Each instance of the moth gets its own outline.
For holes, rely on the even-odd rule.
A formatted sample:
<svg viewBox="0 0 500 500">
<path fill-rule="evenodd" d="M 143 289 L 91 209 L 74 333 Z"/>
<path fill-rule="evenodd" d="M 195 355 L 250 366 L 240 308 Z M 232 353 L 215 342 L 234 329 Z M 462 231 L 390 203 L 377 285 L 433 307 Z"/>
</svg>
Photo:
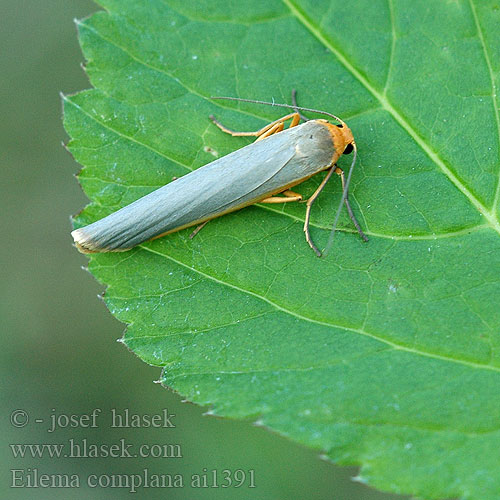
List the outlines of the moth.
<svg viewBox="0 0 500 500">
<path fill-rule="evenodd" d="M 126 251 L 144 242 L 191 226 L 198 225 L 192 236 L 212 219 L 256 203 L 306 202 L 304 230 L 307 242 L 318 257 L 322 254 L 310 237 L 309 224 L 312 205 L 334 172 L 339 175 L 342 183 L 342 198 L 336 214 L 330 239 L 324 254 L 330 246 L 343 203 L 362 240 L 368 240 L 355 217 L 349 202 L 348 189 L 357 153 L 356 145 L 351 129 L 338 117 L 326 112 L 297 106 L 292 92 L 293 106 L 236 98 L 221 98 L 291 108 L 295 110 L 254 132 L 236 132 L 227 128 L 211 116 L 212 121 L 223 131 L 234 136 L 256 136 L 256 141 L 191 172 L 150 193 L 94 223 L 74 230 L 72 236 L 77 247 L 83 253 Z M 307 200 L 303 200 L 301 195 L 290 189 L 322 171 L 328 172 L 317 189 Z M 353 158 L 347 177 L 336 164 L 340 157 L 352 153 Z M 323 114 L 335 120 L 335 124 L 325 119 L 307 119 L 299 111 L 309 111 Z M 285 129 L 286 121 L 290 121 L 289 127 Z"/>
</svg>

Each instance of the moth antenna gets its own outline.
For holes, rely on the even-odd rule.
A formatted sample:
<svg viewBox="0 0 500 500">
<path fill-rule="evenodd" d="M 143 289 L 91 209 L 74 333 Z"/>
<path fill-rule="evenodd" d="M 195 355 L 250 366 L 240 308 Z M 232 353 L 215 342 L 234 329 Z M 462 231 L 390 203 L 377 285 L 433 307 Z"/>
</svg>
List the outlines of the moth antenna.
<svg viewBox="0 0 500 500">
<path fill-rule="evenodd" d="M 348 191 L 353 171 L 357 157 L 357 148 L 355 142 L 352 142 L 353 150 L 353 159 L 351 163 L 341 198 L 327 243 L 324 249 L 321 253 L 321 257 L 326 257 L 333 243 L 336 230 L 342 207 L 346 200 L 348 195 Z M 220 100 L 228 100 L 273 106 L 292 109 L 298 112 L 298 110 L 316 113 L 328 116 L 334 119 L 343 125 L 346 125 L 344 121 L 337 116 L 324 111 L 312 108 L 297 106 L 295 102 L 291 105 L 280 103 L 270 102 L 243 98 L 224 96 L 212 96 L 211 99 Z M 295 97 L 295 91 L 292 92 L 293 101 Z M 367 237 L 363 235 L 365 239 Z"/>
<path fill-rule="evenodd" d="M 326 257 L 333 243 L 339 217 L 344 203 L 346 199 L 348 194 L 348 190 L 350 183 L 357 155 L 357 148 L 355 142 L 352 142 L 353 148 L 353 159 L 351 164 L 349 168 L 349 172 L 346 180 L 342 195 L 335 217 L 326 246 L 322 252 L 322 257 Z"/>
<path fill-rule="evenodd" d="M 291 109 L 312 112 L 322 114 L 333 118 L 339 122 L 343 124 L 345 123 L 337 116 L 330 113 L 324 111 L 311 108 L 297 106 L 279 103 L 248 99 L 244 98 L 231 97 L 223 96 L 212 96 L 209 98 L 216 100 L 228 100 L 258 104 L 268 105 L 274 107 L 283 107 Z"/>
<path fill-rule="evenodd" d="M 309 121 L 309 118 L 308 118 L 301 113 L 298 108 L 296 97 L 297 92 L 296 89 L 292 89 L 292 104 L 294 111 L 296 111 L 299 115 L 300 119 L 305 122 Z"/>
</svg>

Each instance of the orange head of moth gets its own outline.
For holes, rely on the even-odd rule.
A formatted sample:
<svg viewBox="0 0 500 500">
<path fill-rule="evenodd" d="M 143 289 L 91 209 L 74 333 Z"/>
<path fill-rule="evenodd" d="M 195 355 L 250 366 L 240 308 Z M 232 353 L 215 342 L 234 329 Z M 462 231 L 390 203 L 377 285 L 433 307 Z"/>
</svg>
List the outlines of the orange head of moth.
<svg viewBox="0 0 500 500">
<path fill-rule="evenodd" d="M 332 160 L 332 164 L 334 164 L 342 154 L 350 154 L 355 148 L 355 141 L 351 130 L 346 123 L 339 119 L 340 124 L 333 124 L 326 120 L 320 119 L 319 121 L 326 125 L 331 135 L 334 147 L 334 152 Z"/>
</svg>

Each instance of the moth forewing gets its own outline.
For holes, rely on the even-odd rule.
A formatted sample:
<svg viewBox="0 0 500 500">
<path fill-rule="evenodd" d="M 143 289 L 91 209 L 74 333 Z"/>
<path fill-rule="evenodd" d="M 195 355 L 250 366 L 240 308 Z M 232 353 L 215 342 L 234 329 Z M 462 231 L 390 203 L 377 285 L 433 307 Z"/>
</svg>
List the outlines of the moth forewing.
<svg viewBox="0 0 500 500">
<path fill-rule="evenodd" d="M 200 223 L 263 200 L 298 184 L 319 172 L 332 166 L 342 153 L 334 143 L 343 140 L 339 129 L 325 120 L 311 120 L 257 141 L 212 162 L 156 190 L 94 223 L 73 231 L 72 235 L 79 250 L 85 253 L 119 251 L 125 251 L 147 240 Z"/>
</svg>

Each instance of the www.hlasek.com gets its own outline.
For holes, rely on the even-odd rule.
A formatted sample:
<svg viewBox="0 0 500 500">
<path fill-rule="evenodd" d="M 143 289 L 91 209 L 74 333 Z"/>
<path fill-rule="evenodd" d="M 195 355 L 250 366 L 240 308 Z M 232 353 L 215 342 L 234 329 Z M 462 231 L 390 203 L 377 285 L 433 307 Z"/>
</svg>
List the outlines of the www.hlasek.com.
<svg viewBox="0 0 500 500">
<path fill-rule="evenodd" d="M 10 444 L 11 451 L 14 458 L 131 458 L 182 458 L 182 449 L 180 444 L 142 444 L 136 446 L 132 443 L 128 443 L 123 438 L 113 443 L 94 443 L 85 438 L 79 440 L 71 438 L 62 443 L 26 444 L 19 444 L 21 443 Z"/>
</svg>

